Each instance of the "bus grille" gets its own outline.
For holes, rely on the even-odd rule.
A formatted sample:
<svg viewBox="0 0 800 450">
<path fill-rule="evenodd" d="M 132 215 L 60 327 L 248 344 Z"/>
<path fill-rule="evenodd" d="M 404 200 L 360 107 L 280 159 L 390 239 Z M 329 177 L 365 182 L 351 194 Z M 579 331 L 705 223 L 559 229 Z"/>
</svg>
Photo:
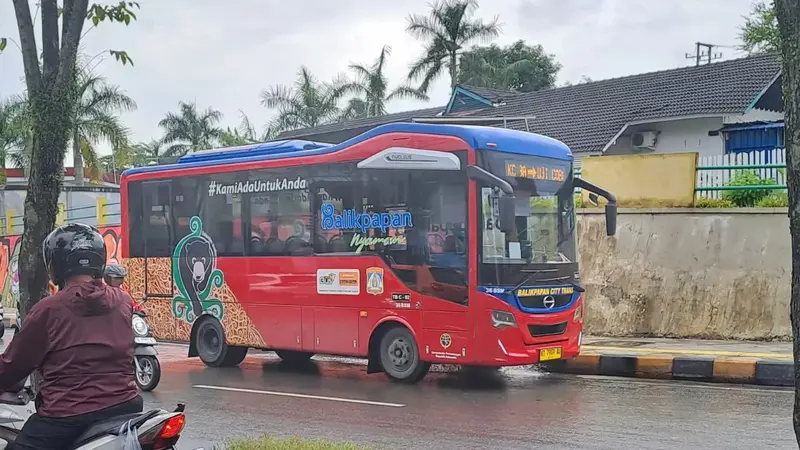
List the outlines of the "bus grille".
<svg viewBox="0 0 800 450">
<path fill-rule="evenodd" d="M 559 335 L 564 333 L 567 327 L 567 322 L 563 322 L 558 324 L 538 325 L 528 325 L 529 332 L 532 337 L 539 337 L 548 336 Z"/>
<path fill-rule="evenodd" d="M 556 295 L 552 296 L 555 302 L 553 306 L 548 305 L 546 306 L 544 301 L 546 297 L 551 297 L 549 296 L 539 296 L 519 297 L 519 300 L 522 306 L 526 308 L 537 309 L 550 309 L 563 307 L 569 304 L 572 298 L 572 294 L 564 294 L 560 295 Z"/>
</svg>

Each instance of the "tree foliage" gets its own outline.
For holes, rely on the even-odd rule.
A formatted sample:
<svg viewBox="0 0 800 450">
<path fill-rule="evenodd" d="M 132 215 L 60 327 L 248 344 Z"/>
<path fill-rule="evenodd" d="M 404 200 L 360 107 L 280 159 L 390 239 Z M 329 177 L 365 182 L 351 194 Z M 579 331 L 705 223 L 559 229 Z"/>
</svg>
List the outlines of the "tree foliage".
<svg viewBox="0 0 800 450">
<path fill-rule="evenodd" d="M 228 127 L 223 132 L 220 138 L 220 145 L 223 147 L 230 147 L 257 143 L 266 142 L 274 138 L 276 134 L 272 128 L 268 127 L 259 135 L 254 126 L 248 117 L 243 111 L 239 110 L 241 120 L 239 125 L 234 128 Z"/>
<path fill-rule="evenodd" d="M 94 180 L 99 177 L 101 168 L 96 147 L 99 142 L 106 142 L 112 146 L 112 151 L 117 152 L 119 157 L 125 159 L 124 153 L 128 147 L 127 142 L 129 131 L 122 123 L 118 115 L 122 111 L 134 111 L 137 107 L 136 102 L 122 91 L 120 87 L 108 83 L 104 77 L 93 74 L 87 70 L 80 70 L 76 79 L 76 106 L 74 112 L 71 138 L 73 149 L 73 166 L 75 170 L 75 180 L 79 183 L 83 183 L 83 172 L 84 162 Z"/>
<path fill-rule="evenodd" d="M 40 0 L 36 5 L 36 14 L 32 14 L 29 0 L 13 0 L 19 38 L 16 44 L 21 53 L 25 78 L 27 110 L 32 138 L 27 194 L 25 199 L 23 220 L 24 226 L 20 258 L 20 284 L 21 298 L 20 313 L 23 317 L 30 307 L 48 293 L 48 275 L 41 256 L 40 245 L 55 225 L 58 198 L 61 190 L 64 162 L 77 104 L 76 83 L 77 54 L 87 21 L 94 27 L 106 22 L 129 23 L 137 18 L 134 12 L 140 6 L 135 2 L 123 1 L 113 4 L 89 4 L 89 0 L 64 0 L 60 8 L 57 0 Z M 116 54 L 124 64 L 131 59 L 124 51 L 114 50 L 111 54 Z M 40 20 L 40 48 L 37 44 L 34 16 Z M 1 36 L 3 50 L 7 50 L 8 36 Z"/>
<path fill-rule="evenodd" d="M 477 0 L 438 0 L 432 4 L 428 17 L 412 13 L 407 19 L 408 24 L 406 30 L 415 38 L 426 41 L 423 53 L 412 65 L 408 75 L 409 80 L 421 80 L 418 90 L 426 94 L 433 80 L 439 77 L 444 69 L 448 70 L 451 81 L 451 89 L 454 89 L 458 78 L 458 53 L 467 45 L 475 41 L 488 41 L 500 35 L 500 28 L 497 17 L 487 23 L 471 17 L 478 7 Z"/>
<path fill-rule="evenodd" d="M 351 100 L 344 112 L 343 116 L 348 119 L 360 117 L 374 117 L 386 114 L 386 104 L 397 98 L 410 98 L 420 100 L 428 100 L 427 95 L 409 86 L 402 85 L 389 92 L 389 80 L 385 73 L 387 60 L 391 53 L 391 47 L 383 46 L 379 55 L 371 65 L 355 64 L 350 64 L 348 69 L 356 75 L 355 81 L 347 82 L 341 87 L 345 92 L 355 94 L 359 101 Z"/>
<path fill-rule="evenodd" d="M 312 127 L 335 122 L 340 119 L 341 111 L 338 104 L 346 93 L 345 86 L 348 82 L 341 76 L 330 82 L 321 82 L 314 76 L 307 67 L 301 66 L 297 74 L 297 78 L 293 86 L 275 85 L 261 91 L 261 104 L 268 108 L 276 110 L 277 114 L 269 127 L 277 132 L 294 129 Z"/>
<path fill-rule="evenodd" d="M 194 152 L 211 148 L 216 144 L 224 132 L 218 125 L 223 117 L 221 112 L 212 108 L 208 108 L 203 111 L 198 111 L 196 104 L 192 102 L 179 102 L 179 113 L 170 112 L 159 122 L 159 126 L 166 131 L 161 141 L 169 147 L 162 154 L 169 157 L 181 156 Z"/>
<path fill-rule="evenodd" d="M 460 55 L 460 65 L 457 78 L 459 84 L 521 92 L 531 92 L 553 87 L 558 73 L 562 66 L 555 59 L 555 55 L 547 54 L 541 45 L 529 46 L 522 39 L 506 47 L 500 47 L 495 44 L 487 46 L 476 46 Z"/>
<path fill-rule="evenodd" d="M 14 161 L 17 155 L 24 154 L 31 143 L 31 136 L 29 122 L 29 115 L 27 112 L 27 104 L 25 98 L 21 96 L 15 96 L 4 99 L 0 99 L 0 168 L 5 169 L 8 160 Z M 0 175 L 3 182 L 5 182 L 5 170 Z"/>
<path fill-rule="evenodd" d="M 744 18 L 745 22 L 740 28 L 740 32 L 739 36 L 742 42 L 742 48 L 747 51 L 752 53 L 767 52 L 778 52 L 780 49 L 780 36 L 775 8 L 773 2 L 768 3 L 762 2 L 753 4 L 750 14 Z"/>
</svg>

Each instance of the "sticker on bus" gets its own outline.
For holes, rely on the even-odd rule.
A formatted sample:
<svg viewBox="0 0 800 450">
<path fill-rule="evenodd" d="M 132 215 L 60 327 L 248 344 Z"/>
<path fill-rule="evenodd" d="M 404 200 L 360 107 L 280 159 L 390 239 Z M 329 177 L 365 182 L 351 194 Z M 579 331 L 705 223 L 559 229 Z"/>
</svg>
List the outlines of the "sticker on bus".
<svg viewBox="0 0 800 450">
<path fill-rule="evenodd" d="M 378 267 L 370 267 L 366 269 L 367 284 L 366 289 L 367 293 L 374 295 L 378 295 L 384 293 L 384 272 L 382 268 Z"/>
<path fill-rule="evenodd" d="M 360 295 L 360 271 L 356 269 L 317 269 L 317 294 L 346 295 Z"/>
</svg>

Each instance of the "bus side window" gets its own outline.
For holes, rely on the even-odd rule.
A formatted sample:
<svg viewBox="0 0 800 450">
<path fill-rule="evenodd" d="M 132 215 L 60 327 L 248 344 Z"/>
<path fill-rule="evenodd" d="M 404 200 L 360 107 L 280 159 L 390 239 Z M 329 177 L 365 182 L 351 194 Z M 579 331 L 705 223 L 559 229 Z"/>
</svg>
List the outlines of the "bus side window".
<svg viewBox="0 0 800 450">
<path fill-rule="evenodd" d="M 244 256 L 244 241 L 242 231 L 242 194 L 233 193 L 234 189 L 242 179 L 241 173 L 226 173 L 209 176 L 204 181 L 203 188 L 198 195 L 206 193 L 212 194 L 203 201 L 201 217 L 203 221 L 204 230 L 214 242 L 218 256 Z M 212 187 L 218 185 L 224 188 L 215 192 L 211 191 Z"/>
<path fill-rule="evenodd" d="M 313 254 L 311 243 L 311 214 L 308 181 L 302 168 L 290 168 L 288 169 L 267 169 L 249 172 L 249 181 L 255 185 L 264 187 L 261 191 L 247 195 L 250 234 L 248 245 L 248 256 L 307 256 Z"/>
<path fill-rule="evenodd" d="M 145 249 L 142 256 L 153 257 L 171 257 L 171 227 L 170 218 L 171 214 L 170 207 L 170 181 L 148 182 L 142 185 L 142 216 L 143 220 L 142 227 L 142 232 Z"/>
</svg>

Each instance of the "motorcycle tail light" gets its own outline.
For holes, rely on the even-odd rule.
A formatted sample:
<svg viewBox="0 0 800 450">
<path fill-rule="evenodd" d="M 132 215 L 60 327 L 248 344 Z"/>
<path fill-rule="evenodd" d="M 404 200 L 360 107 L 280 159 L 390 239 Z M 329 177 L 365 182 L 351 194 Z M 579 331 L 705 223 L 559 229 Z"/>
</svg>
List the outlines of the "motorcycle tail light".
<svg viewBox="0 0 800 450">
<path fill-rule="evenodd" d="M 164 424 L 159 435 L 159 439 L 170 439 L 175 437 L 179 435 L 183 429 L 185 424 L 185 414 L 179 414 L 167 420 Z"/>
<path fill-rule="evenodd" d="M 140 444 L 145 448 L 156 450 L 162 450 L 173 449 L 180 436 L 185 424 L 185 414 L 178 414 L 168 419 L 153 429 L 139 436 Z"/>
</svg>

